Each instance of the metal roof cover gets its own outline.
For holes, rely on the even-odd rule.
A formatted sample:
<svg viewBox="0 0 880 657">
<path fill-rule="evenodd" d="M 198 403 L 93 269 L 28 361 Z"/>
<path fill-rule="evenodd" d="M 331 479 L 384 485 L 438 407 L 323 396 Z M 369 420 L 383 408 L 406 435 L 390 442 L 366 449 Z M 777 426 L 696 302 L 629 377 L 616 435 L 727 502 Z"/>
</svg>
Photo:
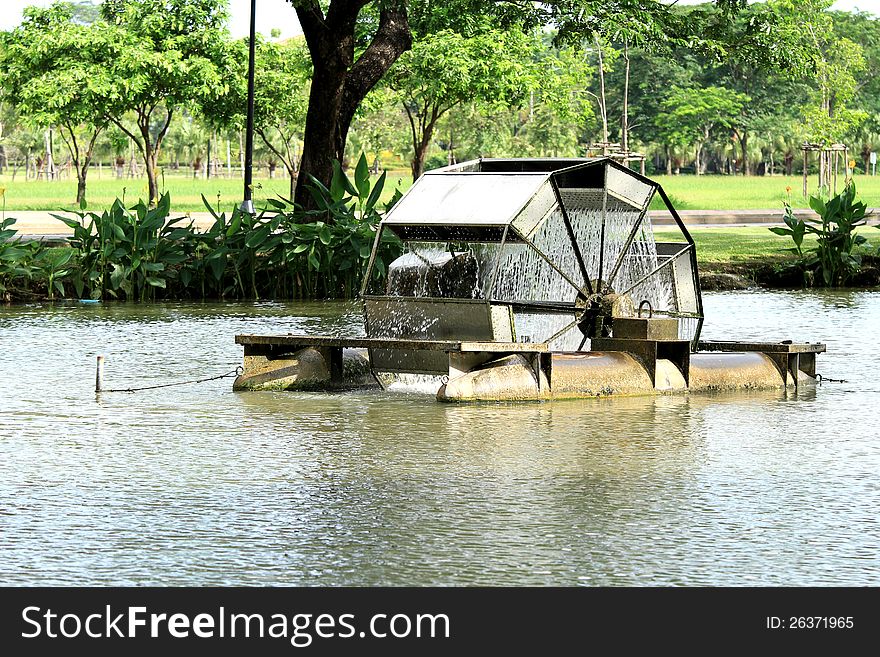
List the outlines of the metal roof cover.
<svg viewBox="0 0 880 657">
<path fill-rule="evenodd" d="M 547 172 L 525 173 L 487 173 L 443 172 L 426 172 L 384 218 L 383 223 L 393 230 L 398 226 L 426 225 L 503 227 L 511 223 L 549 177 Z"/>
<path fill-rule="evenodd" d="M 381 222 L 404 239 L 415 236 L 407 228 L 425 227 L 434 238 L 442 239 L 444 231 L 438 227 L 467 227 L 470 238 L 479 239 L 480 227 L 497 229 L 486 233 L 497 241 L 497 230 L 512 224 L 524 235 L 530 233 L 555 205 L 555 197 L 550 180 L 555 179 L 558 188 L 580 188 L 597 208 L 602 206 L 601 196 L 604 188 L 614 202 L 622 202 L 634 209 L 643 210 L 655 187 L 621 168 L 612 167 L 605 158 L 578 159 L 484 159 L 466 162 L 427 172 L 414 184 Z M 563 198 L 567 201 L 571 194 L 563 192 Z M 450 238 L 459 232 L 452 230 Z M 580 204 L 586 199 L 581 195 Z"/>
</svg>

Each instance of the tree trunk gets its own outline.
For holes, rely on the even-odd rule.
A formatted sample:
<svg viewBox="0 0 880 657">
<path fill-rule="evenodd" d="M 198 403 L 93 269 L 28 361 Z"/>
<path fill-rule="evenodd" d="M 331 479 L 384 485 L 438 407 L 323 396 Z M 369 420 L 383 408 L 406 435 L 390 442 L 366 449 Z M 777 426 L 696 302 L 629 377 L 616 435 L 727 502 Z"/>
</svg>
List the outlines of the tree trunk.
<svg viewBox="0 0 880 657">
<path fill-rule="evenodd" d="M 79 207 L 83 207 L 86 197 L 86 183 L 87 169 L 85 168 L 81 169 L 77 167 L 77 193 L 76 202 Z"/>
<path fill-rule="evenodd" d="M 434 104 L 430 109 L 430 115 L 413 113 L 409 104 L 403 103 L 410 123 L 413 149 L 413 158 L 411 162 L 411 170 L 414 183 L 424 172 L 424 167 L 427 151 L 430 145 L 433 131 L 439 119 L 446 110 Z M 429 109 L 425 107 L 425 113 Z"/>
<path fill-rule="evenodd" d="M 53 153 L 52 135 L 53 129 L 51 127 L 44 133 L 46 156 L 45 162 L 46 172 L 46 179 L 51 180 L 55 178 L 55 169 Z"/>
<path fill-rule="evenodd" d="M 106 117 L 112 122 L 130 138 L 131 161 L 130 170 L 130 176 L 134 177 L 136 170 L 136 162 L 134 156 L 134 145 L 140 150 L 145 165 L 148 184 L 148 205 L 154 208 L 158 200 L 158 186 L 157 182 L 158 168 L 158 158 L 163 140 L 167 133 L 173 116 L 173 108 L 165 108 L 166 116 L 158 131 L 154 140 L 151 135 L 150 127 L 153 122 L 153 111 L 157 108 L 153 107 L 148 110 L 138 109 L 137 124 L 141 137 L 137 136 L 122 123 L 121 118 L 113 115 Z"/>
<path fill-rule="evenodd" d="M 78 206 L 84 207 L 86 200 L 86 192 L 87 176 L 95 143 L 101 130 L 99 127 L 94 132 L 85 152 L 81 164 L 78 158 L 78 152 L 76 158 L 74 158 L 75 169 L 77 176 L 77 195 L 76 202 Z"/>
<path fill-rule="evenodd" d="M 747 133 L 743 131 L 740 138 L 741 158 L 741 168 L 743 176 L 747 176 L 751 175 L 750 163 L 749 163 L 747 150 L 748 138 Z"/>
<path fill-rule="evenodd" d="M 452 134 L 451 128 L 448 141 L 447 160 L 447 165 L 452 165 L 456 163 L 455 153 L 454 150 L 455 146 L 453 133 Z"/>
<path fill-rule="evenodd" d="M 157 169 L 157 161 L 158 153 L 153 147 L 147 139 L 145 158 L 145 162 L 148 185 L 148 206 L 153 207 L 156 205 L 158 200 Z"/>
<path fill-rule="evenodd" d="M 433 125 L 428 125 L 419 143 L 414 144 L 414 155 L 411 164 L 411 170 L 414 183 L 424 172 L 424 166 L 427 152 L 430 145 L 433 129 Z"/>
<path fill-rule="evenodd" d="M 342 161 L 349 127 L 359 104 L 401 54 L 411 47 L 412 42 L 405 2 L 398 0 L 381 3 L 378 27 L 372 41 L 358 59 L 354 61 L 355 27 L 358 14 L 370 0 L 332 0 L 325 15 L 317 0 L 310 0 L 297 6 L 296 10 L 310 53 L 314 68 L 305 127 L 300 170 L 304 175 L 299 175 L 293 199 L 305 209 L 314 209 L 315 202 L 304 185 L 310 174 L 329 188 L 332 175 L 332 161 Z"/>
</svg>

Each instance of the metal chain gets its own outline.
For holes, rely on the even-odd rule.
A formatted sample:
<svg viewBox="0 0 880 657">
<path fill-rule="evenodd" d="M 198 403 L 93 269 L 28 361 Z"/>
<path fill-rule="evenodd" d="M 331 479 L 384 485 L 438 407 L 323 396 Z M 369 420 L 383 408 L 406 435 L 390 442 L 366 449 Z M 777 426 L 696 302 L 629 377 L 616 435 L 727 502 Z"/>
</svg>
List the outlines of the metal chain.
<svg viewBox="0 0 880 657">
<path fill-rule="evenodd" d="M 847 383 L 847 380 L 841 379 L 836 379 L 825 377 L 822 374 L 818 373 L 814 377 L 819 381 L 820 385 L 825 382 L 832 383 Z"/>
<path fill-rule="evenodd" d="M 117 389 L 101 389 L 100 393 L 109 392 L 128 392 L 130 393 L 140 391 L 190 384 L 201 383 L 241 375 L 243 371 L 243 366 L 238 366 L 233 370 L 224 374 L 212 377 L 194 380 L 140 387 L 135 388 Z"/>
</svg>

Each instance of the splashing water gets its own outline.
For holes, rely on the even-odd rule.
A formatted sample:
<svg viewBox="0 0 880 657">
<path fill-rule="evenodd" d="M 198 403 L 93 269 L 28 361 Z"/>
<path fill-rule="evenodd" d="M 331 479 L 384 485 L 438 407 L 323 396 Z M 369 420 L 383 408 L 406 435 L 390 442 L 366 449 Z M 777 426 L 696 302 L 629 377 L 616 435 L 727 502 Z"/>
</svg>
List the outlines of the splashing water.
<svg viewBox="0 0 880 657">
<path fill-rule="evenodd" d="M 387 294 L 394 296 L 437 298 L 449 297 L 475 299 L 487 298 L 493 274 L 498 261 L 500 245 L 476 242 L 439 243 L 435 242 L 409 242 L 405 253 L 389 264 Z"/>
<path fill-rule="evenodd" d="M 397 373 L 383 372 L 377 374 L 377 378 L 382 386 L 387 391 L 405 394 L 430 395 L 436 395 L 443 383 L 445 376 L 408 373 Z"/>
<path fill-rule="evenodd" d="M 390 264 L 386 296 L 433 299 L 443 298 L 488 299 L 507 302 L 556 304 L 556 310 L 515 309 L 513 316 L 515 339 L 521 342 L 551 342 L 551 349 L 577 350 L 584 338 L 573 322 L 579 311 L 574 307 L 579 295 L 587 286 L 560 207 L 555 207 L 532 231 L 528 238 L 534 246 L 508 241 L 503 248 L 497 243 L 408 242 L 405 254 Z M 650 219 L 641 209 L 607 194 L 601 189 L 560 189 L 573 233 L 595 292 L 626 292 L 635 306 L 647 299 L 655 312 L 681 312 L 672 260 L 659 255 Z M 377 323 L 371 321 L 370 334 L 394 337 L 428 337 L 437 325 L 436 308 L 429 311 L 402 302 Z M 692 338 L 696 329 L 697 319 L 679 318 L 679 333 L 682 338 Z"/>
</svg>

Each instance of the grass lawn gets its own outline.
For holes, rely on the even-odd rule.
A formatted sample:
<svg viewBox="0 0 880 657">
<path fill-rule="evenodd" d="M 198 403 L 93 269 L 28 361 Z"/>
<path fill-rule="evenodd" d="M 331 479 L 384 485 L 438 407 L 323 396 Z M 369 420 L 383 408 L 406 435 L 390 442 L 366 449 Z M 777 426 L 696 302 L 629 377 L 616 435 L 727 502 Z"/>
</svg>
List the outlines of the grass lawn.
<svg viewBox="0 0 880 657">
<path fill-rule="evenodd" d="M 789 237 L 776 236 L 765 227 L 751 226 L 747 227 L 725 227 L 697 228 L 689 231 L 697 246 L 698 261 L 702 263 L 742 263 L 757 260 L 791 258 L 791 254 L 782 250 L 794 246 Z M 857 231 L 868 238 L 871 248 L 863 251 L 865 253 L 875 252 L 880 246 L 880 230 L 868 226 Z M 679 241 L 679 233 L 658 228 L 654 230 L 656 241 Z M 808 236 L 804 242 L 804 250 L 812 248 L 816 239 Z"/>
<path fill-rule="evenodd" d="M 239 178 L 194 179 L 190 177 L 165 175 L 164 181 L 160 176 L 159 183 L 160 191 L 170 191 L 173 212 L 205 211 L 200 194 L 204 195 L 216 210 L 219 201 L 221 210 L 228 210 L 240 203 L 243 192 L 243 181 Z M 8 175 L 0 176 L 0 188 L 5 188 L 4 198 L 6 211 L 25 210 L 76 210 L 76 180 L 63 179 L 58 181 L 23 181 L 20 174 L 13 183 Z M 127 204 L 134 204 L 138 198 L 147 198 L 147 178 L 117 179 L 106 170 L 100 179 L 94 169 L 89 175 L 87 186 L 88 209 L 98 211 L 108 208 L 116 198 L 124 198 Z M 288 197 L 290 184 L 285 176 L 272 179 L 255 179 L 254 201 L 257 207 L 261 207 L 267 198 Z M 382 196 L 383 201 L 390 199 L 397 184 L 404 192 L 411 184 L 411 175 L 407 172 L 389 172 Z"/>
<path fill-rule="evenodd" d="M 710 175 L 700 176 L 690 175 L 670 176 L 662 175 L 653 177 L 664 189 L 677 210 L 782 209 L 783 202 L 787 197 L 786 187 L 791 187 L 791 202 L 793 207 L 809 208 L 808 200 L 802 196 L 802 178 L 798 176 L 726 176 Z M 856 188 L 861 199 L 870 207 L 880 207 L 880 177 L 859 175 L 855 177 Z M 818 182 L 816 176 L 811 176 L 808 183 L 810 194 L 815 193 Z M 662 204 L 658 204 L 659 198 L 655 198 L 652 208 L 662 209 Z M 838 193 L 843 189 L 843 176 L 838 179 Z"/>
<path fill-rule="evenodd" d="M 808 207 L 807 200 L 801 196 L 801 177 L 691 175 L 669 176 L 661 175 L 653 178 L 664 187 L 677 210 L 781 209 L 787 186 L 792 188 L 791 200 L 794 207 Z M 180 212 L 204 210 L 201 193 L 216 207 L 219 193 L 221 209 L 230 208 L 241 200 L 243 182 L 237 178 L 194 179 L 190 177 L 165 175 L 164 182 L 160 176 L 160 188 L 171 192 L 173 210 Z M 6 210 L 46 210 L 75 209 L 76 181 L 68 179 L 57 181 L 23 181 L 20 174 L 14 182 L 7 176 L 0 176 L 0 188 L 5 188 Z M 115 198 L 125 196 L 126 202 L 133 202 L 146 195 L 146 179 L 117 179 L 107 170 L 101 176 L 93 169 L 88 182 L 89 209 L 98 210 L 108 207 Z M 273 179 L 257 179 L 254 197 L 258 207 L 267 198 L 289 194 L 286 176 Z M 880 207 L 880 177 L 856 176 L 856 183 L 861 199 L 870 207 Z M 404 171 L 388 172 L 383 200 L 390 198 L 396 186 L 403 192 L 411 185 L 410 174 Z M 815 190 L 817 182 L 815 177 L 810 178 L 810 190 Z M 658 197 L 652 207 L 661 208 Z M 838 190 L 842 188 L 841 176 Z"/>
</svg>

